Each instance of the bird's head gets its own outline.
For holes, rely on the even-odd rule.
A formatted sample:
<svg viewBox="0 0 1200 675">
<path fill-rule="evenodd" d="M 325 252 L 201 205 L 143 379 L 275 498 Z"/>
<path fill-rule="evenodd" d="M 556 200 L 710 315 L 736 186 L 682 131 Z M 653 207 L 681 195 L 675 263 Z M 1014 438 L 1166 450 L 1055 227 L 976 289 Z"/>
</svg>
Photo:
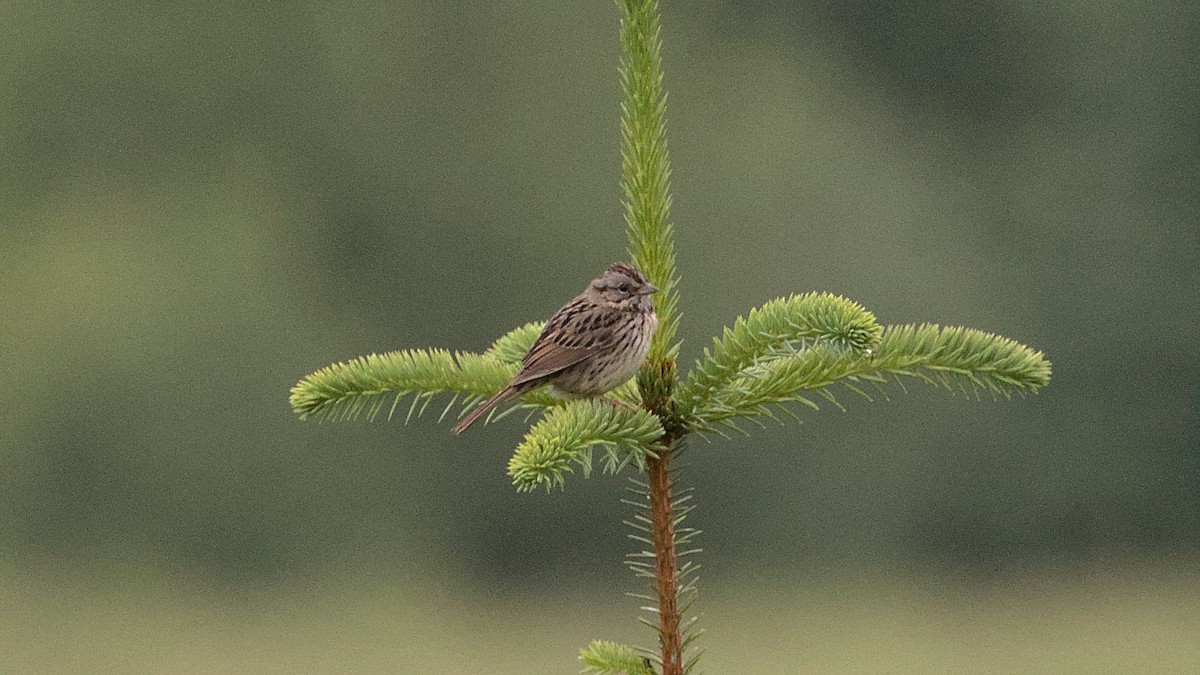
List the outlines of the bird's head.
<svg viewBox="0 0 1200 675">
<path fill-rule="evenodd" d="M 590 283 L 588 291 L 595 301 L 615 308 L 641 310 L 651 310 L 653 306 L 649 296 L 659 289 L 649 282 L 642 273 L 630 264 L 619 262 L 611 265 L 597 278 Z"/>
</svg>

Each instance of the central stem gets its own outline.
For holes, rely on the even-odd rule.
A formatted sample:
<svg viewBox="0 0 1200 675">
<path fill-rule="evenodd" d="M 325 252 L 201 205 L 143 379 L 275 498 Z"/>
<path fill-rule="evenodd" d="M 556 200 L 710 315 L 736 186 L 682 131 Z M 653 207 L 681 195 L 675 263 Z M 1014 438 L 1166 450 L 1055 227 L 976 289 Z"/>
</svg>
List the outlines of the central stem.
<svg viewBox="0 0 1200 675">
<path fill-rule="evenodd" d="M 675 539 L 675 523 L 672 505 L 672 484 L 669 472 L 672 448 L 668 445 L 660 451 L 658 459 L 647 460 L 647 470 L 649 490 L 649 501 L 652 523 L 652 540 L 655 554 L 659 623 L 659 632 L 662 660 L 662 675 L 684 675 L 678 601 L 677 565 Z"/>
</svg>

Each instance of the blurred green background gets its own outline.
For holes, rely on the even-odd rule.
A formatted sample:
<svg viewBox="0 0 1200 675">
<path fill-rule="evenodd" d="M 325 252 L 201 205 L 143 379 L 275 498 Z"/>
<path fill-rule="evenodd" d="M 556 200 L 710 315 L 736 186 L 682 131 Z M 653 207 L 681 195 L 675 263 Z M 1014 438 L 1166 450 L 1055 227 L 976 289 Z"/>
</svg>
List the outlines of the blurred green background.
<svg viewBox="0 0 1200 675">
<path fill-rule="evenodd" d="M 303 424 L 288 411 L 287 389 L 308 371 L 361 354 L 423 345 L 478 350 L 511 327 L 547 316 L 608 263 L 625 257 L 618 183 L 617 13 L 611 2 L 436 3 L 16 2 L 0 4 L 0 331 L 5 385 L 0 394 L 0 670 L 7 672 L 328 672 L 575 673 L 575 653 L 592 638 L 653 642 L 632 619 L 621 477 L 574 478 L 563 493 L 515 494 L 504 467 L 523 430 L 517 418 L 455 438 L 429 418 L 413 423 Z M 885 323 L 931 321 L 992 330 L 1046 351 L 1056 375 L 1041 395 L 992 403 L 915 385 L 875 404 L 846 396 L 848 411 L 801 412 L 806 422 L 694 447 L 683 480 L 698 491 L 692 524 L 702 529 L 704 660 L 709 673 L 1016 672 L 1197 672 L 1200 668 L 1200 300 L 1198 8 L 1194 2 L 788 2 L 665 2 L 665 58 L 686 364 L 734 316 L 789 291 L 829 290 L 862 302 Z"/>
</svg>

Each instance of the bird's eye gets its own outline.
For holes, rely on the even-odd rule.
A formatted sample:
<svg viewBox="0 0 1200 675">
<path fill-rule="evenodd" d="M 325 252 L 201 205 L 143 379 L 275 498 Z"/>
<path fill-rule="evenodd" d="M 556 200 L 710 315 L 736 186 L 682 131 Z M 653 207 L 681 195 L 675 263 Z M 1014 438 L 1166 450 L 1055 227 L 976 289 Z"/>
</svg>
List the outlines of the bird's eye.
<svg viewBox="0 0 1200 675">
<path fill-rule="evenodd" d="M 623 293 L 628 293 L 630 289 L 630 284 L 623 282 L 617 288 Z"/>
</svg>

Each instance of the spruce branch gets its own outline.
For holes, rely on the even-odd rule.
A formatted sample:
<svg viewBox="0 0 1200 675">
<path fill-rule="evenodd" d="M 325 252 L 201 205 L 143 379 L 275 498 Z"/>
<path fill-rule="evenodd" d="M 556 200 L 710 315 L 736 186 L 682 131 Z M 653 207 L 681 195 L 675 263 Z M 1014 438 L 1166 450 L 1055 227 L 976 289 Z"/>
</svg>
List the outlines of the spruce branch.
<svg viewBox="0 0 1200 675">
<path fill-rule="evenodd" d="M 833 347 L 835 352 L 856 355 L 865 354 L 878 344 L 882 330 L 871 313 L 855 302 L 827 293 L 809 293 L 775 299 L 752 311 L 745 317 L 738 317 L 732 327 L 726 327 L 720 337 L 716 338 L 679 388 L 677 397 L 682 416 L 704 426 L 716 413 L 730 411 L 730 387 L 743 385 L 751 370 L 773 360 L 790 357 L 818 344 Z"/>
<path fill-rule="evenodd" d="M 373 354 L 330 365 L 303 378 L 292 388 L 290 399 L 293 411 L 302 419 L 314 418 L 329 421 L 356 419 L 365 413 L 368 420 L 375 419 L 389 400 L 388 420 L 401 413 L 406 421 L 427 411 L 433 399 L 442 394 L 452 394 L 448 404 L 433 407 L 444 418 L 457 402 L 464 408 L 504 387 L 516 371 L 516 365 L 491 356 L 438 349 L 415 349 Z M 555 401 L 543 392 L 532 392 L 522 398 L 525 403 L 541 406 L 553 405 Z M 399 404 L 409 395 L 413 398 L 406 407 Z"/>
<path fill-rule="evenodd" d="M 689 410 L 689 421 L 702 430 L 714 430 L 714 425 L 735 418 L 769 417 L 777 420 L 774 409 L 788 402 L 797 402 L 814 409 L 820 408 L 806 393 L 813 392 L 837 404 L 828 388 L 839 383 L 851 391 L 871 398 L 860 386 L 865 381 L 880 389 L 888 381 L 884 375 L 907 376 L 954 390 L 985 392 L 1004 397 L 1037 390 L 1049 382 L 1051 366 L 1041 353 L 1007 338 L 972 329 L 925 324 L 920 326 L 905 325 L 886 328 L 877 346 L 869 356 L 818 344 L 787 356 L 759 361 L 712 386 L 703 401 Z"/>
<path fill-rule="evenodd" d="M 1042 353 L 1009 338 L 966 327 L 940 327 L 934 324 L 888 326 L 871 361 L 877 371 L 913 377 L 951 389 L 970 390 L 1008 397 L 1015 393 L 1034 392 L 1049 384 L 1053 366 Z"/>
<path fill-rule="evenodd" d="M 598 447 L 603 450 L 602 465 L 606 472 L 615 473 L 631 463 L 644 470 L 646 459 L 655 455 L 651 445 L 663 435 L 663 429 L 657 418 L 643 409 L 633 409 L 604 400 L 577 400 L 552 409 L 529 431 L 509 462 L 508 472 L 519 491 L 530 491 L 541 485 L 548 490 L 557 485 L 562 487 L 566 473 L 573 471 L 572 465 L 580 466 L 585 476 L 591 474 L 593 450 Z"/>
<path fill-rule="evenodd" d="M 634 531 L 626 536 L 642 545 L 642 549 L 626 555 L 626 565 L 637 577 L 649 580 L 651 594 L 627 593 L 630 597 L 649 603 L 640 607 L 650 616 L 640 616 L 637 620 L 659 633 L 660 641 L 679 644 L 668 658 L 685 673 L 694 668 L 703 650 L 688 650 L 704 631 L 698 625 L 698 616 L 687 616 L 698 597 L 697 584 L 701 565 L 689 559 L 702 551 L 694 542 L 701 530 L 682 526 L 692 508 L 692 488 L 675 490 L 678 465 L 660 473 L 658 469 L 664 469 L 661 458 L 651 461 L 646 481 L 630 478 L 633 487 L 627 488 L 633 497 L 620 500 L 635 509 L 634 518 L 623 522 Z M 668 604 L 669 616 L 679 616 L 674 630 L 664 630 L 661 599 L 665 596 L 672 599 Z M 677 459 L 685 449 L 682 438 L 674 444 L 671 459 Z M 664 664 L 662 655 L 641 648 L 658 665 Z M 674 574 L 662 572 L 663 565 L 674 566 Z M 659 558 L 659 550 L 671 551 L 675 555 Z M 654 485 L 666 476 L 665 485 Z"/>
<path fill-rule="evenodd" d="M 621 127 L 622 185 L 630 258 L 660 290 L 655 296 L 655 308 L 660 323 L 646 359 L 636 379 L 642 401 L 660 420 L 665 432 L 658 441 L 656 454 L 648 458 L 645 465 L 654 557 L 655 603 L 660 652 L 657 660 L 663 675 L 684 675 L 685 661 L 678 592 L 679 582 L 670 462 L 672 453 L 684 430 L 678 421 L 673 398 L 678 348 L 676 337 L 679 319 L 676 265 L 672 226 L 669 220 L 671 200 L 669 193 L 670 167 L 667 149 L 659 16 L 657 0 L 616 0 L 621 13 L 620 38 L 622 56 L 619 68 L 623 94 Z"/>
<path fill-rule="evenodd" d="M 651 364 L 665 360 L 677 350 L 674 341 L 679 322 L 676 266 L 672 226 L 669 221 L 671 200 L 669 193 L 670 165 L 667 148 L 665 121 L 666 96 L 663 89 L 659 11 L 656 0 L 616 0 L 622 14 L 620 36 L 622 51 L 619 69 L 623 94 L 621 128 L 622 186 L 630 256 L 634 263 L 660 291 L 653 296 L 659 323 L 647 361 Z"/>
<path fill-rule="evenodd" d="M 364 412 L 370 420 L 378 415 L 387 396 L 394 395 L 396 402 L 412 393 L 418 397 L 450 392 L 477 398 L 504 387 L 515 371 L 510 365 L 477 354 L 436 349 L 417 349 L 374 354 L 327 366 L 304 378 L 292 388 L 290 401 L 294 412 L 303 419 L 314 417 L 329 420 L 354 419 Z"/>
<path fill-rule="evenodd" d="M 652 675 L 654 670 L 646 656 L 640 656 L 635 648 L 628 646 L 606 641 L 595 640 L 588 647 L 581 650 L 579 658 L 585 665 L 583 673 L 599 675 Z"/>
</svg>

